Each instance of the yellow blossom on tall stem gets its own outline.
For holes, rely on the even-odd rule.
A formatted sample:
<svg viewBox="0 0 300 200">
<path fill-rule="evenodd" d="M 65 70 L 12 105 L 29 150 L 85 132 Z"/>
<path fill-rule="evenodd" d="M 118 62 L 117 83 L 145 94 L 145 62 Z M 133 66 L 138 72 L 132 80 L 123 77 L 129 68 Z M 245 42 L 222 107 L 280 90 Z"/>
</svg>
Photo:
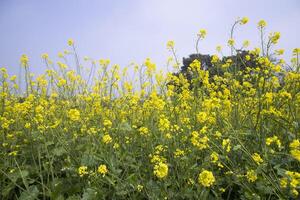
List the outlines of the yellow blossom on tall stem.
<svg viewBox="0 0 300 200">
<path fill-rule="evenodd" d="M 300 54 L 300 48 L 294 48 L 293 51 L 293 55 L 297 55 Z"/>
<path fill-rule="evenodd" d="M 48 60 L 49 59 L 49 55 L 47 53 L 43 53 L 41 56 L 43 59 Z"/>
<path fill-rule="evenodd" d="M 68 45 L 71 46 L 75 45 L 74 44 L 74 43 L 73 39 L 69 39 L 68 41 Z"/>
<path fill-rule="evenodd" d="M 243 47 L 246 48 L 250 45 L 250 44 L 249 40 L 245 40 L 243 43 Z"/>
<path fill-rule="evenodd" d="M 216 51 L 220 53 L 222 50 L 222 46 L 219 45 L 216 47 Z"/>
<path fill-rule="evenodd" d="M 233 38 L 230 38 L 228 41 L 228 45 L 230 46 L 234 46 L 235 42 Z"/>
<path fill-rule="evenodd" d="M 275 33 L 270 33 L 269 38 L 269 40 L 272 42 L 270 43 L 277 44 L 279 39 L 280 39 L 280 32 L 273 32 Z"/>
<path fill-rule="evenodd" d="M 258 27 L 261 28 L 267 27 L 266 26 L 267 24 L 265 20 L 260 20 L 258 23 Z"/>
<path fill-rule="evenodd" d="M 279 50 L 275 50 L 275 53 L 278 55 L 283 55 L 284 53 L 284 49 L 277 49 Z"/>
<path fill-rule="evenodd" d="M 197 35 L 198 37 L 204 39 L 206 37 L 207 31 L 204 29 L 200 29 Z"/>
<path fill-rule="evenodd" d="M 83 198 L 87 195 L 92 195 L 92 199 L 120 197 L 139 199 L 175 199 L 198 199 L 226 197 L 228 199 L 240 198 L 265 199 L 299 199 L 300 180 L 299 165 L 300 159 L 299 120 L 300 95 L 299 48 L 294 48 L 290 66 L 282 59 L 283 49 L 274 50 L 273 45 L 279 43 L 280 32 L 271 33 L 268 37 L 265 32 L 266 21 L 260 21 L 258 25 L 261 40 L 260 47 L 248 51 L 249 41 L 245 40 L 240 48 L 235 48 L 235 28 L 248 23 L 248 17 L 236 19 L 232 27 L 228 43 L 231 54 L 224 56 L 221 50 L 221 45 L 217 47 L 218 54 L 209 56 L 199 53 L 196 44 L 196 53 L 183 60 L 182 64 L 177 60 L 174 41 L 167 42 L 167 48 L 174 58 L 168 60 L 168 66 L 177 65 L 173 72 L 155 64 L 151 58 L 142 59 L 139 64 L 132 62 L 121 71 L 121 66 L 114 64 L 108 59 L 95 60 L 89 57 L 84 57 L 85 62 L 80 63 L 73 40 L 66 41 L 69 49 L 58 54 L 59 61 L 53 64 L 46 53 L 41 55 L 43 63 L 48 69 L 42 74 L 36 76 L 30 72 L 29 59 L 25 53 L 20 59 L 20 77 L 10 74 L 14 69 L 0 67 L 0 153 L 1 157 L 0 172 L 0 199 L 22 198 L 24 182 L 31 182 L 27 187 L 36 186 L 41 189 L 33 198 L 50 198 L 47 186 L 53 186 L 53 180 L 58 183 L 68 183 L 68 196 L 78 196 Z M 197 34 L 197 43 L 206 37 L 207 31 L 202 28 Z M 55 188 L 56 193 L 62 194 L 66 192 L 63 184 Z M 30 170 L 31 160 L 36 160 L 35 165 L 38 170 Z M 17 181 L 21 187 L 16 184 L 15 175 L 23 178 Z M 157 73 L 157 69 L 166 70 Z"/>
<path fill-rule="evenodd" d="M 242 24 L 243 25 L 248 23 L 249 19 L 248 17 L 244 17 L 240 20 L 240 24 Z"/>
<path fill-rule="evenodd" d="M 23 54 L 20 59 L 21 64 L 24 68 L 25 67 L 28 65 L 29 59 L 27 55 L 25 54 Z"/>
<path fill-rule="evenodd" d="M 172 40 L 171 40 L 167 42 L 167 49 L 173 49 L 175 45 L 175 42 Z"/>
</svg>

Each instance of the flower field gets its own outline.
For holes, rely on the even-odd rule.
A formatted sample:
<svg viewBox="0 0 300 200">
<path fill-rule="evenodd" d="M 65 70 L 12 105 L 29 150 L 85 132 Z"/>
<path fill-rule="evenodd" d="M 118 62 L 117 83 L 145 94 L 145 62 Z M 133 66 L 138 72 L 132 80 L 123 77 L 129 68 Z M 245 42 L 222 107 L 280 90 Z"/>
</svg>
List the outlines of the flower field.
<svg viewBox="0 0 300 200">
<path fill-rule="evenodd" d="M 89 72 L 85 70 L 76 52 L 75 43 L 72 39 L 68 41 L 69 50 L 58 54 L 59 63 L 53 62 L 46 53 L 41 56 L 47 68 L 44 74 L 36 76 L 31 73 L 30 60 L 25 54 L 20 59 L 22 73 L 18 76 L 9 76 L 6 68 L 1 68 L 0 75 L 0 199 L 137 199 L 298 199 L 300 190 L 300 98 L 299 47 L 293 50 L 292 61 L 288 69 L 286 62 L 280 57 L 284 50 L 273 50 L 280 38 L 280 32 L 271 33 L 263 39 L 261 47 L 246 51 L 246 55 L 239 54 L 233 35 L 235 28 L 248 22 L 248 18 L 241 18 L 233 26 L 228 45 L 235 57 L 224 60 L 221 56 L 221 47 L 217 48 L 218 54 L 212 56 L 211 64 L 217 73 L 212 75 L 201 60 L 194 59 L 184 73 L 177 73 L 180 65 L 176 56 L 174 41 L 167 42 L 167 47 L 173 57 L 169 59 L 170 66 L 174 66 L 175 73 L 156 70 L 157 66 L 148 57 L 143 64 L 130 64 L 127 68 L 112 64 L 108 59 L 95 60 L 85 57 L 83 63 L 89 67 Z M 197 36 L 197 54 L 199 45 L 206 35 L 206 30 L 200 30 Z M 266 31 L 266 22 L 262 20 L 258 24 L 259 34 L 263 35 Z M 75 59 L 74 66 L 68 65 L 68 59 Z M 247 47 L 249 42 L 245 41 L 243 47 Z"/>
</svg>

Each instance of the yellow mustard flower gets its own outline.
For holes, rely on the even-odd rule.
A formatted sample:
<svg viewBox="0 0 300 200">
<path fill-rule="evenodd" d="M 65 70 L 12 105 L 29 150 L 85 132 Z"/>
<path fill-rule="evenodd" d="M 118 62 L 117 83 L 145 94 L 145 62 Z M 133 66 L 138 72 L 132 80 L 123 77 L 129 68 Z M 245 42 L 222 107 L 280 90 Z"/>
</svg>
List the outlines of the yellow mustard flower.
<svg viewBox="0 0 300 200">
<path fill-rule="evenodd" d="M 249 61 L 251 59 L 250 55 L 246 55 L 245 57 L 246 61 Z"/>
<path fill-rule="evenodd" d="M 258 23 L 258 27 L 261 28 L 267 27 L 266 26 L 267 24 L 265 20 L 260 20 Z"/>
<path fill-rule="evenodd" d="M 263 163 L 264 161 L 258 153 L 254 153 L 252 156 L 252 159 L 259 165 Z"/>
<path fill-rule="evenodd" d="M 249 19 L 248 17 L 244 17 L 240 20 L 240 24 L 242 24 L 243 25 L 248 23 Z"/>
<path fill-rule="evenodd" d="M 196 117 L 197 117 L 198 122 L 201 123 L 205 123 L 203 122 L 207 121 L 208 117 L 208 114 L 205 112 L 199 112 Z"/>
<path fill-rule="evenodd" d="M 222 46 L 220 45 L 219 44 L 216 48 L 217 53 L 218 52 L 221 52 L 222 50 Z"/>
<path fill-rule="evenodd" d="M 175 44 L 176 43 L 172 40 L 171 40 L 167 42 L 167 49 L 173 49 Z"/>
<path fill-rule="evenodd" d="M 25 67 L 28 65 L 29 59 L 27 55 L 23 54 L 20 59 L 21 64 L 24 68 Z"/>
<path fill-rule="evenodd" d="M 168 174 L 168 165 L 164 163 L 160 162 L 154 165 L 154 175 L 160 179 L 161 179 L 165 178 Z"/>
<path fill-rule="evenodd" d="M 291 145 L 289 145 L 291 149 L 290 151 L 290 155 L 291 153 L 292 157 L 299 161 L 300 161 L 300 143 L 298 139 L 294 139 L 290 144 Z"/>
<path fill-rule="evenodd" d="M 283 55 L 284 53 L 284 49 L 277 49 L 279 50 L 275 50 L 275 53 L 278 55 Z"/>
<path fill-rule="evenodd" d="M 68 45 L 71 46 L 75 45 L 74 44 L 74 43 L 73 39 L 69 39 L 68 41 Z"/>
<path fill-rule="evenodd" d="M 18 152 L 19 151 L 13 151 L 8 154 L 10 156 L 17 156 Z"/>
<path fill-rule="evenodd" d="M 112 139 L 110 135 L 109 134 L 105 134 L 102 138 L 102 142 L 106 144 L 108 144 L 112 142 Z"/>
<path fill-rule="evenodd" d="M 31 128 L 31 124 L 32 123 L 26 122 L 24 126 L 27 130 L 28 129 Z"/>
<path fill-rule="evenodd" d="M 300 143 L 299 139 L 295 139 L 290 143 L 289 147 L 293 149 L 295 149 L 300 148 Z"/>
<path fill-rule="evenodd" d="M 108 172 L 107 166 L 103 164 L 99 165 L 99 166 L 97 170 L 97 172 L 101 174 L 103 176 L 105 176 Z"/>
<path fill-rule="evenodd" d="M 212 172 L 207 170 L 203 170 L 199 175 L 198 179 L 198 183 L 205 187 L 211 187 L 215 182 L 215 178 Z"/>
<path fill-rule="evenodd" d="M 200 29 L 197 35 L 198 37 L 204 39 L 207 33 L 208 32 L 204 29 Z"/>
<path fill-rule="evenodd" d="M 219 62 L 220 59 L 219 58 L 217 55 L 213 55 L 211 61 L 211 63 L 215 64 Z"/>
<path fill-rule="evenodd" d="M 275 33 L 270 33 L 269 38 L 269 40 L 272 42 L 270 43 L 277 44 L 279 39 L 280 39 L 280 32 L 273 32 Z"/>
<path fill-rule="evenodd" d="M 210 154 L 210 158 L 212 163 L 216 163 L 219 159 L 219 155 L 215 152 L 212 152 L 211 156 Z"/>
<path fill-rule="evenodd" d="M 257 179 L 257 175 L 255 171 L 253 170 L 248 170 L 246 174 L 246 176 L 249 182 L 255 182 Z"/>
<path fill-rule="evenodd" d="M 250 44 L 249 40 L 245 40 L 243 43 L 243 47 L 246 48 L 250 45 Z"/>
<path fill-rule="evenodd" d="M 149 131 L 147 127 L 140 127 L 139 130 L 140 135 L 147 136 L 149 133 Z"/>
<path fill-rule="evenodd" d="M 282 178 L 280 180 L 280 185 L 282 188 L 286 188 L 288 183 L 288 181 L 286 177 Z"/>
<path fill-rule="evenodd" d="M 112 122 L 110 120 L 106 119 L 103 121 L 103 123 L 104 127 L 108 128 L 108 129 L 112 127 Z"/>
<path fill-rule="evenodd" d="M 68 112 L 68 117 L 73 121 L 79 121 L 80 119 L 80 111 L 77 109 L 70 109 Z"/>
<path fill-rule="evenodd" d="M 292 149 L 290 152 L 292 156 L 293 157 L 300 162 L 300 150 L 296 149 Z"/>
<path fill-rule="evenodd" d="M 177 158 L 185 155 L 185 154 L 184 150 L 179 149 L 177 148 L 174 153 L 174 157 Z"/>
<path fill-rule="evenodd" d="M 294 48 L 293 51 L 293 55 L 295 55 L 295 56 L 299 54 L 300 54 L 300 48 Z"/>
<path fill-rule="evenodd" d="M 78 169 L 78 173 L 80 177 L 81 177 L 88 174 L 88 167 L 86 166 L 80 166 Z"/>
<path fill-rule="evenodd" d="M 222 145 L 223 149 L 227 150 L 225 151 L 228 152 L 232 149 L 231 148 L 230 139 L 223 139 L 222 141 Z"/>
<path fill-rule="evenodd" d="M 233 38 L 230 38 L 228 41 L 228 45 L 230 46 L 234 46 L 235 42 Z"/>
<path fill-rule="evenodd" d="M 138 184 L 137 187 L 138 192 L 141 192 L 143 189 L 144 188 L 143 185 Z"/>
</svg>

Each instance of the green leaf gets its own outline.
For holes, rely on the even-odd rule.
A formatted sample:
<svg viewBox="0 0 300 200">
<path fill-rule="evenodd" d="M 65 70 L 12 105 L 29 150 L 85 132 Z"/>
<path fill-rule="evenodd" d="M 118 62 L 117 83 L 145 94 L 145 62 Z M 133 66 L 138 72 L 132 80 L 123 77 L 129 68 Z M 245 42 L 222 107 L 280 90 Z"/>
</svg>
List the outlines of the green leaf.
<svg viewBox="0 0 300 200">
<path fill-rule="evenodd" d="M 233 147 L 233 151 L 237 151 L 237 150 L 241 149 L 241 145 L 237 145 Z"/>
<path fill-rule="evenodd" d="M 44 144 L 47 146 L 53 145 L 55 143 L 52 141 L 48 141 Z"/>
<path fill-rule="evenodd" d="M 11 182 L 3 188 L 1 192 L 1 194 L 5 197 L 9 195 L 11 191 L 15 189 L 15 184 Z"/>
<path fill-rule="evenodd" d="M 37 187 L 35 186 L 30 186 L 28 189 L 28 191 L 24 191 L 22 192 L 20 197 L 19 200 L 33 200 L 38 199 L 39 191 Z"/>
<path fill-rule="evenodd" d="M 55 148 L 53 151 L 53 154 L 57 156 L 61 156 L 66 153 L 66 150 L 62 147 L 57 147 L 59 148 Z"/>
<path fill-rule="evenodd" d="M 87 188 L 84 192 L 82 198 L 82 200 L 90 200 L 97 199 L 97 191 L 95 189 L 91 188 Z"/>
<path fill-rule="evenodd" d="M 67 200 L 80 200 L 82 199 L 78 196 L 75 195 L 68 197 Z"/>
<path fill-rule="evenodd" d="M 20 176 L 21 177 L 26 178 L 29 174 L 30 173 L 26 170 L 21 170 L 19 174 Z"/>
<path fill-rule="evenodd" d="M 94 166 L 98 164 L 96 157 L 88 152 L 85 152 L 85 153 L 82 158 L 81 161 L 82 164 L 88 166 Z"/>
<path fill-rule="evenodd" d="M 119 129 L 122 131 L 127 131 L 128 132 L 132 131 L 132 129 L 130 125 L 126 122 L 124 122 L 119 125 Z"/>
<path fill-rule="evenodd" d="M 107 176 L 105 176 L 105 178 L 111 185 L 115 186 L 115 184 L 113 180 Z"/>
</svg>

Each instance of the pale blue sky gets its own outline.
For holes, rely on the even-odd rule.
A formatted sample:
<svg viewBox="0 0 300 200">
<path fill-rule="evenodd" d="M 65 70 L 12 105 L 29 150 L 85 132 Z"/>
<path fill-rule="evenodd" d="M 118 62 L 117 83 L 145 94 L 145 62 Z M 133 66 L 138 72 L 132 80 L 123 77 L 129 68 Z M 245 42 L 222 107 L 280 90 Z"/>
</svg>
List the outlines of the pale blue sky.
<svg viewBox="0 0 300 200">
<path fill-rule="evenodd" d="M 251 47 L 258 46 L 259 37 L 256 25 L 260 19 L 264 19 L 268 22 L 267 31 L 280 31 L 282 36 L 277 48 L 285 48 L 288 59 L 293 48 L 300 47 L 300 0 L 251 0 L 247 1 L 239 0 L 136 0 L 26 0 L 0 0 L 0 67 L 4 66 L 8 68 L 10 73 L 15 75 L 18 71 L 20 56 L 25 53 L 29 56 L 32 70 L 37 73 L 42 72 L 45 68 L 40 57 L 42 53 L 47 52 L 52 60 L 58 61 L 57 53 L 67 48 L 67 38 L 74 38 L 80 57 L 87 56 L 95 59 L 108 58 L 114 63 L 123 66 L 133 61 L 140 63 L 147 57 L 152 58 L 162 70 L 170 53 L 166 49 L 166 42 L 171 39 L 175 41 L 178 57 L 183 57 L 195 52 L 194 46 L 198 30 L 204 28 L 208 33 L 206 40 L 200 43 L 200 53 L 214 53 L 216 46 L 220 44 L 226 47 L 226 42 L 229 37 L 230 27 L 237 17 L 247 16 L 250 20 L 246 26 L 239 27 L 235 35 L 239 43 L 248 38 L 251 43 Z"/>
</svg>

